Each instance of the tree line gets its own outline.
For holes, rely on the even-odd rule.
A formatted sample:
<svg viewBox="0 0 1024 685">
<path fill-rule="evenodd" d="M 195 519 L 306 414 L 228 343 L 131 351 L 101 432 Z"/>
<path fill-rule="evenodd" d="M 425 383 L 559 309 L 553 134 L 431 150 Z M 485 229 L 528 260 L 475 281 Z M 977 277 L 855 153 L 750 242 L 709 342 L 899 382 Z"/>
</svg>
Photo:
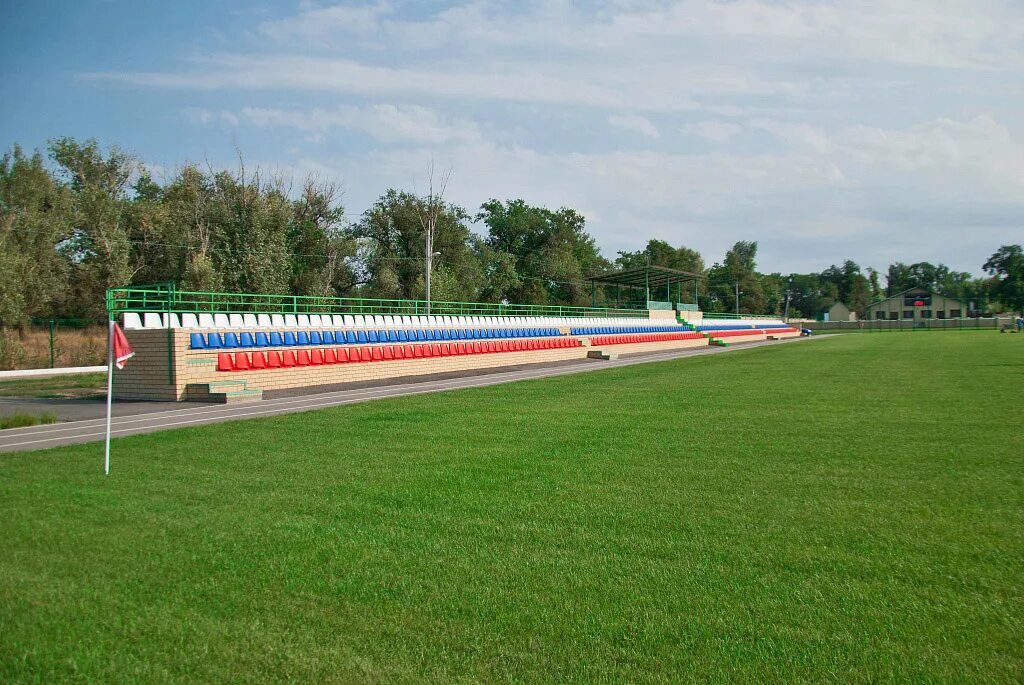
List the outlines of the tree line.
<svg viewBox="0 0 1024 685">
<path fill-rule="evenodd" d="M 884 275 L 849 260 L 812 274 L 761 273 L 757 269 L 757 241 L 739 241 L 710 267 L 696 250 L 651 239 L 644 249 L 606 258 L 586 228 L 585 218 L 573 209 L 534 207 L 519 199 L 488 200 L 473 212 L 435 197 L 390 188 L 358 218 L 346 217 L 338 184 L 312 176 L 295 185 L 289 178 L 247 168 L 242 160 L 234 171 L 186 164 L 161 184 L 137 158 L 116 147 L 103 148 L 94 140 L 56 139 L 29 155 L 16 145 L 0 159 L 0 328 L 20 327 L 35 318 L 103 319 L 107 287 L 173 281 L 183 290 L 423 300 L 425 248 L 423 216 L 434 209 L 432 291 L 433 300 L 588 305 L 593 297 L 587 276 L 650 264 L 702 274 L 696 289 L 684 292 L 682 298 L 706 311 L 782 314 L 788 298 L 790 315 L 813 317 L 839 300 L 861 315 L 871 302 L 915 286 L 956 297 L 976 299 L 1019 310 L 1024 307 L 1024 262 L 1019 245 L 1004 246 L 983 266 L 989 277 L 979 278 L 926 262 L 892 264 Z M 599 305 L 614 297 L 599 289 Z"/>
</svg>

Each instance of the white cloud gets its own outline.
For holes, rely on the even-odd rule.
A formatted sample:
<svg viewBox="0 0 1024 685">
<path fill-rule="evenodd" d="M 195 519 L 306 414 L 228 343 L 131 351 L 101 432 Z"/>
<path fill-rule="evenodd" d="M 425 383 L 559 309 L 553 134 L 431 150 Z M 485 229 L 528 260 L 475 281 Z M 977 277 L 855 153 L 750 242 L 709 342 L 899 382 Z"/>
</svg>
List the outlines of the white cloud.
<svg viewBox="0 0 1024 685">
<path fill-rule="evenodd" d="M 317 134 L 321 136 L 334 129 L 358 130 L 366 133 L 378 140 L 386 142 L 407 141 L 433 143 L 477 140 L 482 136 L 476 123 L 462 119 L 452 119 L 441 116 L 436 111 L 417 105 L 378 104 L 364 107 L 342 105 L 331 109 L 289 110 L 274 108 L 244 107 L 237 116 L 248 123 L 263 127 L 288 127 Z"/>
<path fill-rule="evenodd" d="M 742 126 L 730 122 L 714 121 L 703 121 L 681 127 L 680 131 L 686 135 L 695 135 L 708 140 L 716 142 L 726 142 L 743 130 Z"/>
<path fill-rule="evenodd" d="M 613 126 L 637 133 L 643 136 L 654 139 L 660 138 L 660 134 L 658 130 L 652 122 L 646 118 L 638 115 L 628 114 L 630 115 L 610 115 L 608 118 L 608 123 Z"/>
<path fill-rule="evenodd" d="M 486 197 L 520 197 L 539 204 L 585 207 L 593 213 L 591 227 L 606 250 L 635 249 L 648 235 L 697 246 L 712 260 L 733 239 L 758 239 L 772 259 L 802 263 L 814 253 L 826 262 L 900 247 L 901 236 L 928 232 L 930 245 L 958 245 L 974 259 L 983 241 L 993 241 L 1024 206 L 1024 87 L 1024 8 L 1018 0 L 889 0 L 883 3 L 820 2 L 816 0 L 611 0 L 591 3 L 473 0 L 440 6 L 398 3 L 310 5 L 290 16 L 256 23 L 227 53 L 207 53 L 161 71 L 139 72 L 119 68 L 91 75 L 94 80 L 151 88 L 197 90 L 206 107 L 184 110 L 186 120 L 218 130 L 217 125 L 256 131 L 265 147 L 276 148 L 294 165 L 312 167 L 329 158 L 345 161 L 329 169 L 351 188 L 356 213 L 387 186 L 409 186 L 430 158 L 454 167 L 454 199 L 472 208 Z"/>
</svg>

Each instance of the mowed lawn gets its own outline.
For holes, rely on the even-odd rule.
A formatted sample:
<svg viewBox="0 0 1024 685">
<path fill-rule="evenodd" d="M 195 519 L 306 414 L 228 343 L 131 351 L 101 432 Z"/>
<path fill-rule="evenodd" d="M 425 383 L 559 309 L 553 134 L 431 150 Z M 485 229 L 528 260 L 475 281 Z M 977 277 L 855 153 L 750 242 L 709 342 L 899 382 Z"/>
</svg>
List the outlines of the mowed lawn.
<svg viewBox="0 0 1024 685">
<path fill-rule="evenodd" d="M 112 475 L 102 477 L 100 444 L 0 456 L 0 681 L 184 682 L 219 681 L 659 681 L 1020 682 L 1024 667 L 1024 338 L 985 332 L 845 336 L 497 387 L 411 397 L 276 418 L 174 431 L 114 441 Z"/>
</svg>

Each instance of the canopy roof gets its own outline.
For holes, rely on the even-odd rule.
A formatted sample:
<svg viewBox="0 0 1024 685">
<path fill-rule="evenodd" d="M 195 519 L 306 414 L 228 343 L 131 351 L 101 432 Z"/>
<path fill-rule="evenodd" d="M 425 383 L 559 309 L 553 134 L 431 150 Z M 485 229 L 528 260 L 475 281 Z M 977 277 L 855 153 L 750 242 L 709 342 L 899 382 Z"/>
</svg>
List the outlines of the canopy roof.
<svg viewBox="0 0 1024 685">
<path fill-rule="evenodd" d="M 654 289 L 701 279 L 700 274 L 659 266 L 652 265 L 589 277 L 588 280 L 595 284 L 623 285 L 627 286 Z"/>
</svg>

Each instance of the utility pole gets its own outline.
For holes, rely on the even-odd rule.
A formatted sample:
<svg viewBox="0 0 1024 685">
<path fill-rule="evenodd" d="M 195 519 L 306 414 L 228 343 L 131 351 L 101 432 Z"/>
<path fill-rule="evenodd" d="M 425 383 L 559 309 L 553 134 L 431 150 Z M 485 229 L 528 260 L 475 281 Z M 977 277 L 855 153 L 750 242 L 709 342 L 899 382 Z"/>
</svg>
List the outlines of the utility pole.
<svg viewBox="0 0 1024 685">
<path fill-rule="evenodd" d="M 736 313 L 738 316 L 740 312 L 739 301 L 739 296 L 740 294 L 738 281 L 736 281 L 735 286 L 735 304 L 736 302 L 735 309 Z"/>
<path fill-rule="evenodd" d="M 433 249 L 433 239 L 438 219 L 443 209 L 443 198 L 451 173 L 450 169 L 445 171 L 442 175 L 439 191 L 435 193 L 434 182 L 434 163 L 431 159 L 428 177 L 428 193 L 425 199 L 421 200 L 421 208 L 419 214 L 420 223 L 424 231 L 426 243 L 425 248 L 425 289 L 426 303 L 425 307 L 426 315 L 430 316 L 431 298 L 431 283 L 432 259 L 440 254 Z"/>
</svg>

